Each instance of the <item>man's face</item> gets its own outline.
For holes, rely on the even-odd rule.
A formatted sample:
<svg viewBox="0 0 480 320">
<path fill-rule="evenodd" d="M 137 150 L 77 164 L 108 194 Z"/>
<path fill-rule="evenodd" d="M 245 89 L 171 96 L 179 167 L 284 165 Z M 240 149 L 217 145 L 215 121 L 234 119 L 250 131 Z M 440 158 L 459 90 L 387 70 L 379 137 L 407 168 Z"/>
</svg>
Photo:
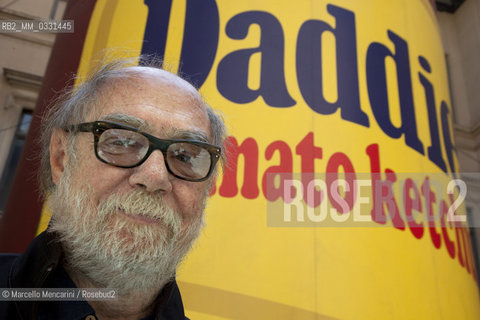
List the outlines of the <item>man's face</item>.
<svg viewBox="0 0 480 320">
<path fill-rule="evenodd" d="M 91 260 L 99 260 L 101 256 L 117 260 L 119 268 L 126 268 L 126 262 L 145 266 L 150 256 L 152 265 L 166 252 L 158 252 L 159 248 L 167 252 L 184 251 L 194 239 L 201 224 L 205 200 L 210 181 L 191 182 L 175 178 L 167 170 L 162 152 L 155 150 L 141 166 L 126 169 L 105 164 L 97 159 L 94 152 L 93 133 L 78 133 L 75 142 L 75 160 L 64 146 L 63 167 L 52 165 L 53 180 L 58 185 L 54 217 L 58 221 L 56 229 L 64 233 L 67 242 L 66 247 L 73 251 L 90 237 L 96 237 L 88 246 L 101 246 L 102 254 Z M 85 122 L 104 120 L 120 122 L 137 127 L 161 139 L 189 138 L 204 139 L 209 143 L 211 138 L 208 116 L 196 91 L 185 82 L 162 71 L 149 69 L 141 79 L 125 79 L 113 82 L 103 93 L 97 107 Z M 91 255 L 86 249 L 79 256 Z M 52 156 L 61 154 L 53 149 Z M 179 242 L 178 247 L 168 241 Z M 99 269 L 91 274 L 100 274 Z M 88 265 L 79 268 L 85 269 Z M 95 235 L 91 234 L 93 228 Z M 94 264 L 99 262 L 89 261 Z"/>
<path fill-rule="evenodd" d="M 145 79 L 135 80 L 124 80 L 106 92 L 97 109 L 87 121 L 104 120 L 111 120 L 122 123 L 122 115 L 126 116 L 125 122 L 134 126 L 139 126 L 127 118 L 137 118 L 147 124 L 145 131 L 159 138 L 167 139 L 197 137 L 203 137 L 209 141 L 211 137 L 208 116 L 196 91 L 184 82 L 173 78 L 177 83 L 166 83 L 170 78 L 165 79 L 166 74 L 162 72 L 159 76 L 153 70 Z M 93 148 L 93 135 L 89 133 L 82 133 L 78 135 L 76 148 L 79 160 L 77 170 L 78 176 L 73 177 L 73 183 L 91 186 L 94 198 L 97 203 L 114 194 L 127 193 L 137 188 L 142 188 L 149 192 L 160 193 L 166 204 L 174 210 L 182 213 L 182 217 L 187 225 L 191 219 L 198 215 L 201 210 L 209 182 L 191 182 L 178 179 L 169 174 L 165 165 L 164 157 L 160 151 L 154 151 L 142 165 L 129 169 L 115 167 L 101 162 L 96 159 Z M 131 220 L 136 223 L 148 223 L 148 221 Z"/>
</svg>

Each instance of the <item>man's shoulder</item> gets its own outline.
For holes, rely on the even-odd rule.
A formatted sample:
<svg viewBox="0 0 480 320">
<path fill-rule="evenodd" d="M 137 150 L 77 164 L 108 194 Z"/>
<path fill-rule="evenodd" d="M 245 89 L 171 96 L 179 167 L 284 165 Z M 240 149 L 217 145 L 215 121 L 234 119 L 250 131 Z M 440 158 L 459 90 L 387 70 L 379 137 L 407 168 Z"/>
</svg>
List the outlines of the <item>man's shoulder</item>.
<svg viewBox="0 0 480 320">
<path fill-rule="evenodd" d="M 24 253 L 20 254 L 0 253 L 0 288 L 34 288 L 43 286 L 48 274 L 52 271 L 49 266 L 58 261 L 59 255 L 49 244 L 52 240 L 43 232 L 32 241 Z M 10 301 L 0 301 L 0 319 L 31 319 L 34 312 L 33 304 L 27 301 L 22 303 L 21 307 L 18 302 Z"/>
<path fill-rule="evenodd" d="M 13 265 L 20 254 L 4 253 L 0 253 L 0 288 L 10 288 L 9 278 Z M 17 319 L 14 313 L 14 307 L 12 303 L 8 301 L 0 301 L 0 319 Z"/>
<path fill-rule="evenodd" d="M 0 268 L 5 264 L 11 263 L 21 254 L 15 253 L 0 253 Z"/>
<path fill-rule="evenodd" d="M 19 254 L 5 253 L 0 253 L 0 288 L 3 288 L 8 287 L 8 276 L 15 260 L 18 258 Z"/>
<path fill-rule="evenodd" d="M 16 253 L 0 253 L 0 267 L 4 264 L 13 262 L 20 254 Z"/>
<path fill-rule="evenodd" d="M 38 277 L 42 278 L 46 268 L 52 264 L 56 265 L 60 256 L 60 250 L 57 245 L 53 245 L 52 235 L 43 232 L 32 241 L 24 253 L 20 254 L 8 253 L 0 253 L 0 288 L 15 285 L 15 287 L 35 287 L 40 285 Z M 6 279 L 11 279 L 6 283 Z"/>
</svg>

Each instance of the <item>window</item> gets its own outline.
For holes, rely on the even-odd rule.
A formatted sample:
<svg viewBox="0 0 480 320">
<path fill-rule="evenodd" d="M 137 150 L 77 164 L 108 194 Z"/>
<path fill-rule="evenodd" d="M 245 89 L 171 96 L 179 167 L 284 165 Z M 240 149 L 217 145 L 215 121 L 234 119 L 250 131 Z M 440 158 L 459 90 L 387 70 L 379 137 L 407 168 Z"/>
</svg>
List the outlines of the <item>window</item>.
<svg viewBox="0 0 480 320">
<path fill-rule="evenodd" d="M 32 114 L 30 110 L 23 110 L 22 113 L 19 124 L 13 128 L 6 128 L 2 130 L 16 130 L 5 165 L 0 181 L 0 212 L 2 212 L 5 208 L 11 186 L 24 144 L 25 140 L 32 118 Z"/>
</svg>

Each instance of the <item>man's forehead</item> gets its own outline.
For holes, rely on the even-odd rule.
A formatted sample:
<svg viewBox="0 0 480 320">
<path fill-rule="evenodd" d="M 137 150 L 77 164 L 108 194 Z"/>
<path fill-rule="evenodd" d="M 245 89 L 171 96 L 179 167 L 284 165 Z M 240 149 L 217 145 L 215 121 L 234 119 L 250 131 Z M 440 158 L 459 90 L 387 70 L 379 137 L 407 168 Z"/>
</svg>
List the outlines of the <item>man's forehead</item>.
<svg viewBox="0 0 480 320">
<path fill-rule="evenodd" d="M 201 140 L 209 141 L 210 131 L 209 119 L 205 104 L 197 90 L 189 83 L 175 75 L 163 70 L 145 67 L 129 67 L 123 72 L 124 76 L 107 80 L 100 92 L 99 100 L 89 116 L 91 121 L 102 119 L 125 123 L 153 134 L 160 134 L 165 137 L 175 137 L 186 136 L 189 132 Z"/>
<path fill-rule="evenodd" d="M 188 97 L 193 99 L 198 102 L 201 98 L 196 88 L 192 86 L 189 82 L 174 74 L 165 70 L 151 67 L 133 66 L 135 67 L 129 67 L 124 69 L 125 78 L 136 79 L 142 84 L 145 81 L 150 84 L 157 87 L 161 90 L 172 93 L 179 92 L 182 97 Z M 127 83 L 132 84 L 129 80 Z"/>
<path fill-rule="evenodd" d="M 140 96 L 146 93 L 150 95 L 153 93 L 164 99 L 167 97 L 169 101 L 178 104 L 186 104 L 193 108 L 204 109 L 204 105 L 203 100 L 196 88 L 191 85 L 190 83 L 176 75 L 164 70 L 150 67 L 146 67 L 136 66 L 123 69 L 120 76 L 113 77 L 106 80 L 100 91 L 100 96 L 105 100 L 124 99 L 124 96 L 130 96 L 135 95 Z"/>
</svg>

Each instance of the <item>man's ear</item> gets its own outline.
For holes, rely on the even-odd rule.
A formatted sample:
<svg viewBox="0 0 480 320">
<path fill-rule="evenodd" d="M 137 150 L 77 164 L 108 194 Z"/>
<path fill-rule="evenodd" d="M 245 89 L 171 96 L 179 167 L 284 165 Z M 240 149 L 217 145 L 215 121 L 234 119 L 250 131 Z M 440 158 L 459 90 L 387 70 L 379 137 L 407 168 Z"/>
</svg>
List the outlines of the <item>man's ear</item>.
<svg viewBox="0 0 480 320">
<path fill-rule="evenodd" d="M 50 158 L 50 164 L 53 183 L 57 185 L 64 171 L 64 169 L 68 160 L 67 147 L 68 142 L 67 133 L 60 129 L 54 129 L 51 136 L 49 148 Z"/>
</svg>

